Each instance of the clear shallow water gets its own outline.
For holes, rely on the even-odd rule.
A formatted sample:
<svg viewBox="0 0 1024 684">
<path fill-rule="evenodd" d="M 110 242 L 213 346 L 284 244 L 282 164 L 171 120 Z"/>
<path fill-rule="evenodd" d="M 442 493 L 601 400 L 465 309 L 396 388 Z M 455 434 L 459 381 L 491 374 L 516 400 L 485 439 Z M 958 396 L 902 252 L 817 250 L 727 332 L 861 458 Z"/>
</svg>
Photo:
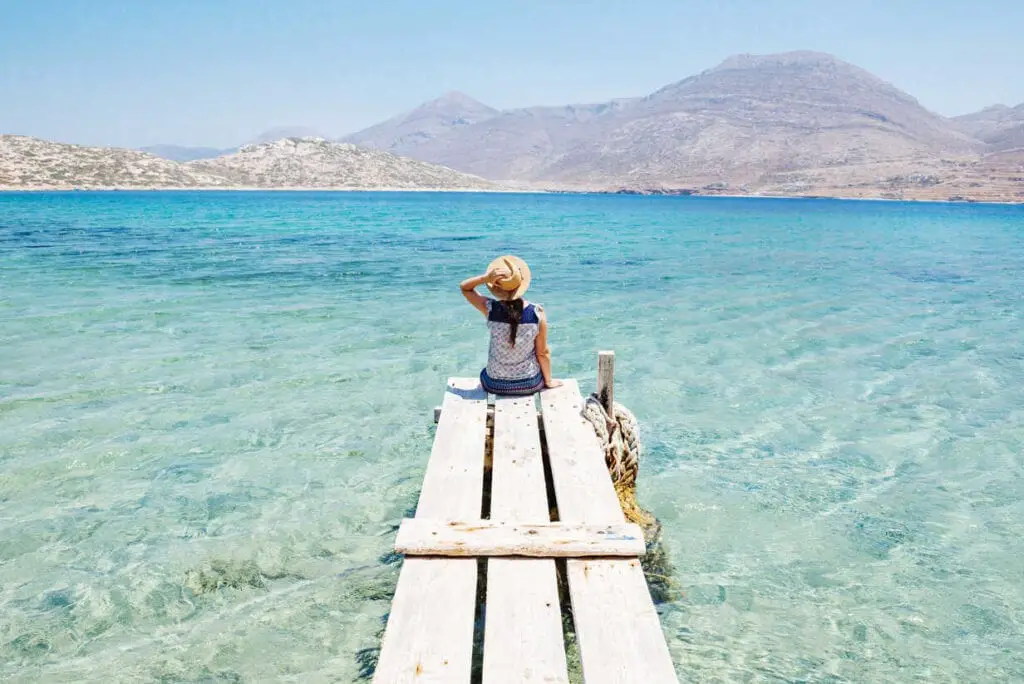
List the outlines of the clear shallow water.
<svg viewBox="0 0 1024 684">
<path fill-rule="evenodd" d="M 641 469 L 641 501 L 660 518 L 683 596 L 660 607 L 665 632 L 683 681 L 1011 681 L 1024 679 L 1024 320 L 1024 208 L 812 201 L 613 197 L 294 193 L 0 194 L 0 679 L 7 681 L 352 681 L 377 640 L 399 567 L 388 555 L 396 523 L 415 503 L 431 438 L 431 413 L 448 375 L 475 375 L 487 355 L 482 322 L 457 292 L 457 283 L 504 250 L 524 255 L 535 272 L 532 297 L 548 309 L 556 375 L 577 377 L 591 390 L 598 348 L 617 350 L 617 397 L 639 414 L 648 450 Z M 219 576 L 231 586 L 204 592 Z"/>
</svg>

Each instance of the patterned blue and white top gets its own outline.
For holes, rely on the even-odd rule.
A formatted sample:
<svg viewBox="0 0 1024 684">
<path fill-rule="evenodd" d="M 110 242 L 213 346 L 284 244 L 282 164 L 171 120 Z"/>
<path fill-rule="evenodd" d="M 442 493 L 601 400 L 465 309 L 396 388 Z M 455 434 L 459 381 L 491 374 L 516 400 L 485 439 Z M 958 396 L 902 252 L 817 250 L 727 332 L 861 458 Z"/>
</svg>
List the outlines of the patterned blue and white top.
<svg viewBox="0 0 1024 684">
<path fill-rule="evenodd" d="M 528 394 L 543 388 L 543 377 L 536 354 L 535 343 L 540 327 L 540 318 L 535 304 L 525 302 L 514 345 L 510 341 L 511 323 L 507 306 L 502 301 L 487 299 L 487 324 L 490 335 L 488 363 L 481 375 L 481 380 L 486 390 L 496 394 Z"/>
<path fill-rule="evenodd" d="M 490 333 L 490 339 L 487 372 L 490 378 L 498 380 L 520 380 L 534 377 L 541 372 L 536 355 L 535 341 L 539 331 L 539 317 L 534 304 L 525 301 L 514 347 L 510 341 L 510 330 L 511 326 L 508 310 L 504 302 L 487 299 L 488 319 L 487 325 Z"/>
</svg>

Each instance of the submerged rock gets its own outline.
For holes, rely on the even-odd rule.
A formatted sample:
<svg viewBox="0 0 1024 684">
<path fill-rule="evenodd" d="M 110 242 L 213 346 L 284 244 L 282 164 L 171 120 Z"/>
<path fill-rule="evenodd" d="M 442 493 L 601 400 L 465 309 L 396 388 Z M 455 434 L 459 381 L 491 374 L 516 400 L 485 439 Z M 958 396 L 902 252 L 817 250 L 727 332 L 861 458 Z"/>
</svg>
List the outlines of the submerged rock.
<svg viewBox="0 0 1024 684">
<path fill-rule="evenodd" d="M 206 594 L 225 588 L 238 589 L 253 588 L 266 589 L 266 578 L 256 563 L 252 561 L 241 562 L 225 560 L 212 560 L 202 567 L 190 570 L 186 574 L 184 585 L 198 595 Z"/>
</svg>

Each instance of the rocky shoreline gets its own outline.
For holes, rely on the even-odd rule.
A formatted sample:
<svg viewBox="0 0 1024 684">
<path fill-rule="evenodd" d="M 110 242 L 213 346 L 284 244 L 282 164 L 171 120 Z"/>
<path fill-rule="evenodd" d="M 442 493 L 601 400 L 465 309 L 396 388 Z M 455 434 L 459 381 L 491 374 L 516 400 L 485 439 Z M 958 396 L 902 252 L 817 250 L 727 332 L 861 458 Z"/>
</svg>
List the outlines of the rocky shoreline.
<svg viewBox="0 0 1024 684">
<path fill-rule="evenodd" d="M 66 186 L 32 186 L 28 187 L 0 186 L 0 193 L 106 193 L 129 192 L 155 193 L 166 192 L 254 192 L 307 193 L 311 192 L 366 193 L 438 193 L 588 195 L 610 195 L 656 197 L 682 197 L 736 199 L 785 199 L 859 201 L 970 204 L 1024 205 L 1024 198 L 990 199 L 979 199 L 970 197 L 952 196 L 945 198 L 921 197 L 892 197 L 857 195 L 738 193 L 711 193 L 688 189 L 645 189 L 629 188 L 584 190 L 580 189 L 532 189 L 495 187 L 487 188 L 400 188 L 378 187 L 252 187 L 234 186 L 212 187 L 161 187 L 155 186 L 139 187 L 94 187 L 82 188 Z"/>
</svg>

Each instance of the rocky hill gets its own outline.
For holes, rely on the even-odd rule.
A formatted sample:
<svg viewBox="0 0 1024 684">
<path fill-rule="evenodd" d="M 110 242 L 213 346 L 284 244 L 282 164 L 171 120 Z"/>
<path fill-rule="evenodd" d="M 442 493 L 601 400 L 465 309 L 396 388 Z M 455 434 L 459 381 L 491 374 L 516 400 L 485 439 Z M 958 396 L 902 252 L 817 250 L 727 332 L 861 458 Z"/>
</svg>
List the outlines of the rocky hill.
<svg viewBox="0 0 1024 684">
<path fill-rule="evenodd" d="M 133 188 L 166 187 L 178 188 L 225 187 L 232 183 L 226 178 L 135 150 L 116 148 L 89 147 L 51 142 L 24 136 L 0 135 L 0 188 Z"/>
<path fill-rule="evenodd" d="M 1024 149 L 1024 103 L 1012 108 L 1002 105 L 996 105 L 972 114 L 955 117 L 952 122 L 962 131 L 987 143 L 993 152 L 1001 152 L 1020 149 Z"/>
<path fill-rule="evenodd" d="M 926 110 L 916 100 L 865 71 L 824 53 L 799 52 L 764 56 L 738 55 L 707 71 L 665 87 L 645 97 L 562 107 L 541 107 L 504 111 L 471 124 L 421 132 L 408 127 L 390 139 L 382 135 L 389 129 L 382 125 L 350 137 L 363 140 L 371 130 L 374 145 L 495 180 L 521 180 L 585 186 L 653 184 L 675 186 L 725 185 L 752 188 L 768 183 L 773 175 L 803 170 L 891 163 L 895 161 L 978 155 L 985 145 L 961 131 L 948 120 Z"/>
<path fill-rule="evenodd" d="M 444 167 L 398 156 L 385 151 L 363 148 L 347 143 L 337 143 L 318 138 L 287 138 L 269 143 L 243 146 L 237 153 L 213 159 L 190 162 L 187 166 L 194 171 L 226 178 L 239 186 L 286 188 L 380 188 L 411 189 L 432 188 L 443 189 L 476 188 L 483 189 L 493 187 L 492 183 Z"/>
<path fill-rule="evenodd" d="M 21 136 L 0 135 L 0 189 L 193 188 L 226 188 L 241 187 L 266 188 L 425 189 L 490 189 L 494 186 L 486 181 L 445 168 L 375 150 L 310 138 L 290 139 L 244 147 L 236 153 L 210 160 L 181 163 L 164 159 L 136 150 L 88 147 L 52 142 Z"/>
</svg>

